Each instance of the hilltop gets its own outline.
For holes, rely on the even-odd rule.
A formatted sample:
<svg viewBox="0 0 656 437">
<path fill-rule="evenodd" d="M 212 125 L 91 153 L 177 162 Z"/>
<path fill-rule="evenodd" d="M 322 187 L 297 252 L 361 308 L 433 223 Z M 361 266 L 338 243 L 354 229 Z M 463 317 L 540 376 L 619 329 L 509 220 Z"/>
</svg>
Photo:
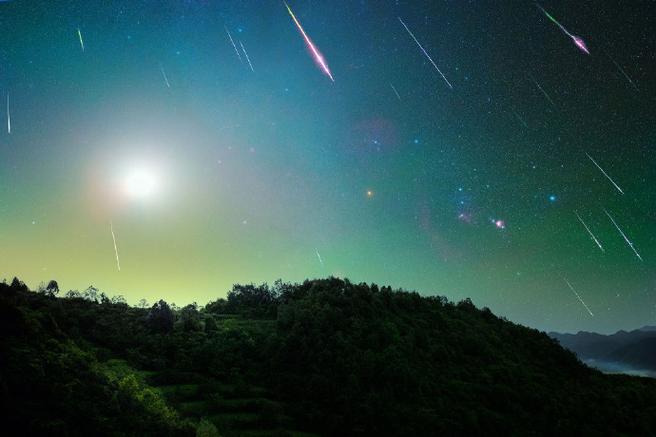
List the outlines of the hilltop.
<svg viewBox="0 0 656 437">
<path fill-rule="evenodd" d="M 34 293 L 16 278 L 11 285 L 0 284 L 0 397 L 5 418 L 5 430 L 18 430 L 23 434 L 74 435 L 298 435 L 603 435 L 646 435 L 656 433 L 656 380 L 605 374 L 588 367 L 544 333 L 498 318 L 488 308 L 478 309 L 468 299 L 455 304 L 442 297 L 423 297 L 416 293 L 329 278 L 294 284 L 236 285 L 226 296 L 201 307 L 195 304 L 173 309 L 164 300 L 140 308 L 128 306 L 121 297 L 111 299 L 94 288 L 57 297 L 60 287 L 53 281 Z"/>
</svg>

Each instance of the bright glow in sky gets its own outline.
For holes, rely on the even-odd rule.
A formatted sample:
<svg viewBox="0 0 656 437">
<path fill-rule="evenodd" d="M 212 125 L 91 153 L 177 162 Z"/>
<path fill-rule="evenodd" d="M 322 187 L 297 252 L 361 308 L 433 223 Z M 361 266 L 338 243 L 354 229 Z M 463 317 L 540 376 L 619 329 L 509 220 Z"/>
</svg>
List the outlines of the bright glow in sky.
<svg viewBox="0 0 656 437">
<path fill-rule="evenodd" d="M 129 170 L 124 179 L 124 188 L 129 197 L 139 199 L 147 198 L 155 194 L 158 187 L 158 175 L 151 169 L 144 167 L 137 167 Z"/>
</svg>

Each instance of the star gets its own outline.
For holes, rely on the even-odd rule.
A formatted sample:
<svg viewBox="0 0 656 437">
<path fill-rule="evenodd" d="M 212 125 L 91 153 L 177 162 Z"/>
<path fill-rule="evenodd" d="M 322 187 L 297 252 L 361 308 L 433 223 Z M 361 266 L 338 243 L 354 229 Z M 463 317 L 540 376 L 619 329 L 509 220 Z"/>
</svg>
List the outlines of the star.
<svg viewBox="0 0 656 437">
<path fill-rule="evenodd" d="M 498 219 L 491 219 L 491 221 L 495 226 L 497 229 L 501 229 L 502 230 L 506 228 L 506 225 L 504 220 Z"/>
<path fill-rule="evenodd" d="M 472 215 L 469 213 L 465 212 L 461 212 L 458 216 L 458 220 L 467 224 L 471 224 L 472 222 Z"/>
</svg>

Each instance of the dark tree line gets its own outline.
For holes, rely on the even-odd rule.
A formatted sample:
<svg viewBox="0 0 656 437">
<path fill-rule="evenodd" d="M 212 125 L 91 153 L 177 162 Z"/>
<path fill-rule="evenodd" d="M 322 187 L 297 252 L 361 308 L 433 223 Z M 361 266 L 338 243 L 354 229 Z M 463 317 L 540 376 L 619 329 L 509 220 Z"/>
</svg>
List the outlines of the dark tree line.
<svg viewBox="0 0 656 437">
<path fill-rule="evenodd" d="M 656 383 L 651 380 L 602 374 L 587 367 L 543 333 L 498 318 L 488 309 L 479 309 L 468 299 L 455 304 L 441 297 L 423 297 L 416 293 L 333 278 L 294 284 L 235 285 L 228 295 L 200 307 L 194 303 L 178 308 L 161 300 L 150 306 L 143 303 L 134 308 L 93 288 L 57 299 L 58 285 L 53 280 L 34 294 L 18 279 L 0 286 L 0 366 L 0 395 L 11 424 L 19 424 L 31 432 L 75 435 L 93 432 L 97 434 L 192 435 L 197 427 L 212 430 L 212 422 L 197 415 L 184 418 L 174 409 L 175 395 L 164 398 L 149 386 L 196 382 L 207 394 L 224 385 L 245 393 L 261 387 L 278 403 L 267 422 L 326 435 L 647 435 L 656 433 Z M 116 375 L 108 366 L 117 357 L 150 376 L 143 381 L 137 374 Z M 214 394 L 205 403 L 222 402 Z"/>
</svg>

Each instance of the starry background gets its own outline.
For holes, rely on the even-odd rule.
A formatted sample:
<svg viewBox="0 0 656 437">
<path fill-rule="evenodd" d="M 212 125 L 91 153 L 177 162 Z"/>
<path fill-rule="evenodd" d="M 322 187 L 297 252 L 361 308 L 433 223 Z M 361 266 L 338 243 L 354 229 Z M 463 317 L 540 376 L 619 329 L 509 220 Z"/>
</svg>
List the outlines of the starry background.
<svg viewBox="0 0 656 437">
<path fill-rule="evenodd" d="M 18 276 L 32 286 L 55 277 L 63 290 L 83 289 L 92 284 L 111 295 L 122 294 L 131 302 L 161 298 L 181 304 L 223 297 L 232 284 L 338 276 L 472 301 L 512 320 L 549 331 L 614 330 L 656 323 L 655 118 L 656 4 L 652 1 L 546 1 L 541 5 L 571 32 L 584 38 L 592 55 L 583 54 L 531 1 L 290 1 L 290 6 L 325 58 L 335 79 L 334 84 L 314 62 L 282 1 L 147 0 L 21 1 L 0 2 L 0 102 L 8 95 L 12 130 L 0 133 L 0 278 Z M 156 169 L 160 182 L 154 195 L 138 199 L 124 197 L 115 183 L 133 165 Z M 401 17 L 454 86 L 449 88 L 396 18 Z M 607 208 L 643 258 L 639 260 L 603 212 Z M 247 49 L 254 71 L 234 51 L 225 29 Z M 589 153 L 625 192 L 622 196 L 585 155 Z M 577 211 L 606 250 L 602 253 L 575 216 Z M 109 222 L 113 222 L 122 270 L 117 270 Z M 595 316 L 589 314 L 563 280 L 572 284 Z M 77 28 L 86 48 L 82 52 Z"/>
</svg>

